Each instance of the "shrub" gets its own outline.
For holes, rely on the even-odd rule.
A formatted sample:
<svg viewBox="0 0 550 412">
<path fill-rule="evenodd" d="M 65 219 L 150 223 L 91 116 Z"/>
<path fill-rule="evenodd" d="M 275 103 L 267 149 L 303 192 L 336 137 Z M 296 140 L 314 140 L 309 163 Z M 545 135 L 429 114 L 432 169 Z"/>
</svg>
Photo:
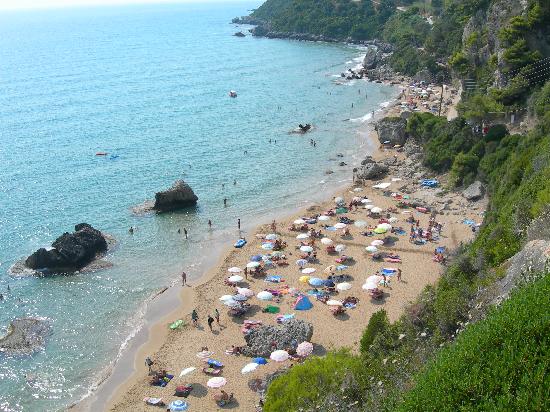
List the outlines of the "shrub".
<svg viewBox="0 0 550 412">
<path fill-rule="evenodd" d="M 366 354 L 374 341 L 377 335 L 385 330 L 389 327 L 389 322 L 386 311 L 383 309 L 372 315 L 370 319 L 367 327 L 363 333 L 362 337 L 360 341 L 360 350 L 362 354 Z"/>
</svg>

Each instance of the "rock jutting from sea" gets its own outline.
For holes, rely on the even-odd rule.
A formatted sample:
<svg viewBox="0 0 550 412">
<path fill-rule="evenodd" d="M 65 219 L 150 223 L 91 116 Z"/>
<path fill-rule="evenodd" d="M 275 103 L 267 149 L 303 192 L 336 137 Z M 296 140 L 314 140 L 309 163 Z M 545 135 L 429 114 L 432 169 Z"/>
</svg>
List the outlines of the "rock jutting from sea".
<svg viewBox="0 0 550 412">
<path fill-rule="evenodd" d="M 104 234 L 87 223 L 76 224 L 74 233 L 65 233 L 59 237 L 52 243 L 50 248 L 40 248 L 28 257 L 25 261 L 25 267 L 35 270 L 41 270 L 45 269 L 54 272 L 76 271 L 87 265 L 108 249 L 108 241 Z"/>
<path fill-rule="evenodd" d="M 51 332 L 51 326 L 47 320 L 35 318 L 20 318 L 12 320 L 9 325 L 7 334 L 0 338 L 0 351 L 10 355 L 21 355 L 30 354 L 44 347 L 46 338 Z"/>
<path fill-rule="evenodd" d="M 155 199 L 153 209 L 159 212 L 165 212 L 197 205 L 198 198 L 188 184 L 182 180 L 177 180 L 170 188 L 164 191 L 158 192 L 155 195 Z"/>
</svg>

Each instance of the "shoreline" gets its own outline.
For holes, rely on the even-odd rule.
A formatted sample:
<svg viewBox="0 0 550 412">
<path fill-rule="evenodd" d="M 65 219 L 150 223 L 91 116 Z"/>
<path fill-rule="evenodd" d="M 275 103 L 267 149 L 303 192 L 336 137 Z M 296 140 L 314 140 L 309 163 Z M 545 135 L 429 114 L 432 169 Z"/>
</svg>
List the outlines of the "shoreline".
<svg viewBox="0 0 550 412">
<path fill-rule="evenodd" d="M 178 317 L 178 313 L 190 313 L 196 297 L 196 288 L 209 282 L 216 274 L 217 270 L 231 254 L 234 249 L 227 246 L 228 233 L 221 233 L 218 237 L 218 249 L 215 254 L 218 257 L 216 261 L 199 269 L 199 277 L 191 280 L 192 287 L 180 289 L 178 280 L 156 293 L 147 300 L 142 308 L 142 322 L 121 345 L 117 358 L 103 370 L 97 383 L 79 400 L 68 406 L 67 409 L 82 411 L 111 410 L 118 397 L 115 393 L 127 390 L 143 373 L 147 369 L 142 361 L 148 354 L 155 353 L 165 341 L 169 332 L 166 324 Z M 396 105 L 401 94 L 400 85 L 393 85 L 387 82 L 387 86 L 395 86 L 396 92 L 391 100 L 380 103 L 374 117 L 358 123 L 356 128 L 357 150 L 347 161 L 353 160 L 353 164 L 348 164 L 347 171 L 341 171 L 349 176 L 352 170 L 367 154 L 376 157 L 379 144 L 372 134 L 374 122 L 386 116 L 389 110 Z M 244 227 L 243 233 L 252 234 L 272 219 L 284 220 L 305 210 L 313 204 L 324 203 L 346 189 L 352 182 L 352 177 L 347 177 L 342 180 L 325 183 L 320 197 L 312 201 L 301 199 L 291 210 L 287 209 L 279 211 L 274 210 L 267 216 Z M 165 309 L 174 306 L 170 311 Z"/>
</svg>

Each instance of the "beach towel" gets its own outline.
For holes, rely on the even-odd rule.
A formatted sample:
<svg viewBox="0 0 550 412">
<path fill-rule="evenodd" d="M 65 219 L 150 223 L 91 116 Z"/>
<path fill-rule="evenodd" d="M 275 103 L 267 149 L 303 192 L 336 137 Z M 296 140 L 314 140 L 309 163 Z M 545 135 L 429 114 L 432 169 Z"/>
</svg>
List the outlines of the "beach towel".
<svg viewBox="0 0 550 412">
<path fill-rule="evenodd" d="M 385 268 L 381 271 L 384 275 L 388 276 L 392 276 L 396 274 L 397 270 L 392 268 Z"/>
<path fill-rule="evenodd" d="M 280 308 L 272 305 L 268 305 L 262 312 L 266 313 L 270 313 L 275 314 L 280 312 Z"/>
<path fill-rule="evenodd" d="M 181 326 L 184 322 L 182 319 L 179 319 L 169 325 L 169 328 L 173 330 L 176 329 Z"/>
<path fill-rule="evenodd" d="M 402 263 L 401 259 L 397 258 L 387 258 L 383 260 L 387 261 L 385 262 L 396 263 Z"/>
</svg>

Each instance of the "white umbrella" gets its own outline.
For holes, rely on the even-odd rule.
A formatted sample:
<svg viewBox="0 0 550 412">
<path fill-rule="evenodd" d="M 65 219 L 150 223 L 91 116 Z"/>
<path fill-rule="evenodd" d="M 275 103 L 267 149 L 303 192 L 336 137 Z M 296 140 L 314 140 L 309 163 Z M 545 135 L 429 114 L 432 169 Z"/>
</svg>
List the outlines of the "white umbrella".
<svg viewBox="0 0 550 412">
<path fill-rule="evenodd" d="M 377 288 L 379 286 L 375 283 L 369 282 L 371 283 L 366 283 L 362 285 L 362 289 L 367 290 L 372 290 Z"/>
<path fill-rule="evenodd" d="M 346 246 L 342 244 L 339 244 L 335 246 L 336 253 L 337 251 L 338 253 L 343 252 L 346 248 Z"/>
<path fill-rule="evenodd" d="M 262 249 L 267 250 L 272 250 L 274 246 L 272 243 L 263 243 L 261 246 Z"/>
<path fill-rule="evenodd" d="M 248 269 L 249 268 L 255 268 L 261 265 L 260 264 L 259 262 L 250 262 L 246 265 Z"/>
<path fill-rule="evenodd" d="M 263 300 L 272 300 L 273 298 L 273 294 L 267 291 L 263 291 L 261 292 L 260 292 L 256 295 L 258 299 Z"/>
<path fill-rule="evenodd" d="M 366 283 L 372 283 L 377 284 L 384 279 L 382 278 L 384 277 L 377 275 L 371 275 L 366 279 Z"/>
<path fill-rule="evenodd" d="M 362 198 L 361 203 L 366 204 L 371 203 L 373 202 L 369 199 L 363 199 Z"/>
<path fill-rule="evenodd" d="M 310 274 L 315 272 L 317 270 L 314 268 L 306 268 L 302 270 L 302 273 L 305 274 Z"/>
<path fill-rule="evenodd" d="M 382 223 L 377 226 L 377 227 L 385 229 L 386 231 L 390 231 L 392 229 L 392 225 L 391 225 L 388 223 Z"/>
<path fill-rule="evenodd" d="M 233 298 L 233 295 L 224 295 L 220 297 L 219 300 L 223 302 L 230 300 L 234 299 Z"/>
<path fill-rule="evenodd" d="M 247 297 L 250 297 L 254 295 L 254 292 L 250 289 L 246 288 L 242 288 L 238 287 L 237 290 L 238 294 L 240 294 Z"/>
<path fill-rule="evenodd" d="M 373 240 L 370 245 L 373 246 L 381 246 L 385 243 L 382 240 L 378 239 L 377 240 Z"/>
<path fill-rule="evenodd" d="M 233 308 L 241 306 L 240 303 L 233 299 L 225 301 L 224 300 L 223 304 L 231 308 Z"/>
<path fill-rule="evenodd" d="M 378 250 L 379 249 L 375 246 L 370 245 L 372 246 L 366 246 L 366 251 L 370 253 L 376 253 Z"/>
<path fill-rule="evenodd" d="M 253 362 L 247 364 L 242 368 L 241 373 L 244 374 L 251 372 L 257 369 L 259 365 L 260 364 L 254 363 Z"/>
<path fill-rule="evenodd" d="M 273 352 L 272 352 L 269 358 L 277 362 L 283 362 L 287 360 L 288 360 L 289 356 L 288 352 L 287 352 L 283 350 L 277 350 Z"/>
<path fill-rule="evenodd" d="M 367 209 L 372 210 L 375 206 L 371 204 L 367 204 L 365 207 L 365 209 Z"/>
<path fill-rule="evenodd" d="M 338 284 L 337 283 L 336 287 L 338 290 L 343 291 L 351 289 L 352 285 L 350 283 L 346 282 L 343 282 Z"/>
<path fill-rule="evenodd" d="M 333 241 L 329 238 L 322 238 L 321 241 L 321 243 L 325 245 L 329 245 L 333 244 Z"/>
<path fill-rule="evenodd" d="M 302 219 L 298 219 L 294 221 L 294 224 L 301 225 L 305 223 L 306 222 Z"/>
<path fill-rule="evenodd" d="M 332 306 L 343 306 L 343 303 L 341 301 L 332 299 L 326 302 L 327 305 Z"/>
<path fill-rule="evenodd" d="M 213 377 L 209 379 L 207 383 L 207 386 L 211 388 L 219 388 L 225 385 L 226 385 L 227 381 L 224 377 Z"/>
<path fill-rule="evenodd" d="M 308 239 L 310 237 L 309 234 L 303 233 L 298 235 L 297 234 L 296 239 L 300 240 L 303 239 Z"/>
<path fill-rule="evenodd" d="M 336 204 L 339 204 L 344 203 L 344 199 L 341 197 L 336 197 L 334 200 Z"/>
<path fill-rule="evenodd" d="M 399 220 L 395 217 L 391 217 L 389 220 L 390 223 L 395 223 Z"/>
<path fill-rule="evenodd" d="M 344 223 L 339 222 L 341 223 L 337 223 L 333 226 L 337 229 L 342 229 L 346 227 L 347 225 Z"/>
<path fill-rule="evenodd" d="M 279 237 L 275 234 L 269 234 L 267 235 L 266 235 L 265 239 L 268 240 L 275 240 Z"/>
<path fill-rule="evenodd" d="M 318 217 L 318 220 L 321 221 L 326 221 L 330 220 L 330 217 L 325 215 L 322 215 Z"/>
<path fill-rule="evenodd" d="M 196 368 L 194 367 L 189 367 L 182 370 L 179 376 L 181 377 L 186 375 L 196 370 Z"/>
<path fill-rule="evenodd" d="M 233 296 L 233 299 L 238 302 L 242 302 L 247 300 L 248 298 L 244 295 L 241 294 L 237 294 Z"/>
<path fill-rule="evenodd" d="M 228 278 L 228 281 L 232 283 L 237 283 L 242 281 L 243 279 L 243 277 L 239 275 L 233 275 Z"/>
<path fill-rule="evenodd" d="M 354 223 L 355 226 L 359 228 L 362 228 L 367 226 L 367 222 L 362 220 L 359 220 Z"/>
<path fill-rule="evenodd" d="M 301 246 L 300 249 L 301 251 L 306 253 L 313 252 L 313 247 L 309 246 Z"/>
<path fill-rule="evenodd" d="M 382 209 L 379 207 L 373 207 L 371 210 L 372 213 L 376 213 L 377 214 L 382 212 Z"/>
<path fill-rule="evenodd" d="M 238 267 L 232 267 L 228 269 L 228 272 L 231 273 L 238 273 L 243 272 L 241 271 L 243 270 Z"/>
<path fill-rule="evenodd" d="M 301 357 L 306 357 L 310 355 L 313 351 L 313 344 L 309 342 L 302 342 L 297 346 L 296 350 L 296 354 Z"/>
<path fill-rule="evenodd" d="M 362 198 L 355 196 L 357 197 L 353 197 L 352 201 L 355 202 L 359 202 L 361 199 Z"/>
</svg>

